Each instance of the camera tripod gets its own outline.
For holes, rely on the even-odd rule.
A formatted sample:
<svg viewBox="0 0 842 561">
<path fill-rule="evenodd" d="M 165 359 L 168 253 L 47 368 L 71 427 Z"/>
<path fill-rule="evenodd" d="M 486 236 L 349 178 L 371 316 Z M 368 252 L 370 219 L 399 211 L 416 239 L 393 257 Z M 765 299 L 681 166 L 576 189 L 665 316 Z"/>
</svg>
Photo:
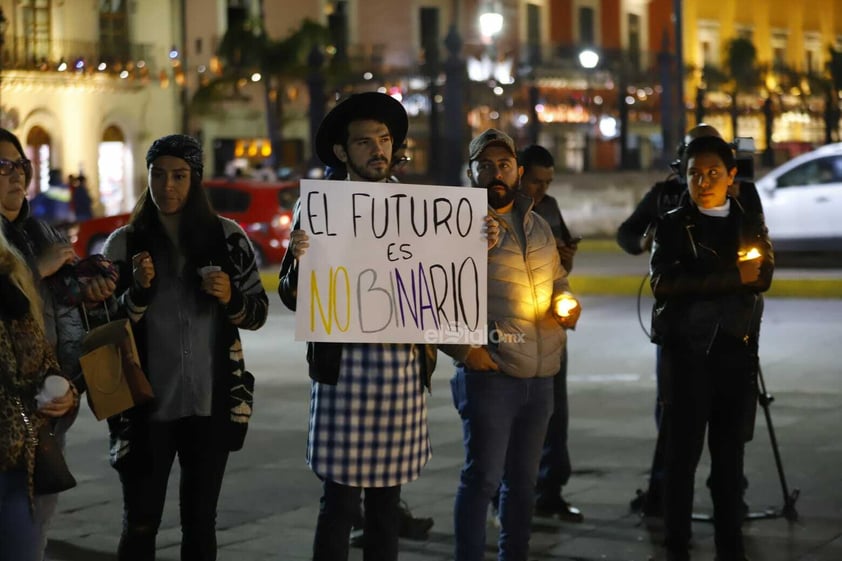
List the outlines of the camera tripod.
<svg viewBox="0 0 842 561">
<path fill-rule="evenodd" d="M 767 392 L 762 370 L 758 364 L 758 402 L 763 408 L 773 453 L 783 495 L 783 506 L 779 508 L 769 508 L 762 511 L 746 512 L 745 520 L 753 520 L 770 519 L 783 517 L 792 523 L 798 519 L 798 515 L 795 505 L 800 493 L 800 489 L 796 488 L 789 492 L 774 428 L 771 417 L 770 406 L 775 398 Z M 713 522 L 713 515 L 693 512 L 692 520 Z"/>
</svg>

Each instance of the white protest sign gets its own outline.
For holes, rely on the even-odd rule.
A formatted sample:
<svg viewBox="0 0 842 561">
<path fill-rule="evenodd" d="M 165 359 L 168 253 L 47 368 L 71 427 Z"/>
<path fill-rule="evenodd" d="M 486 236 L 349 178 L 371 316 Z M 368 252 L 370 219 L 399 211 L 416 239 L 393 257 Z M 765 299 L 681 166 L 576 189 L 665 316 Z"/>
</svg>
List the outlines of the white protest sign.
<svg viewBox="0 0 842 561">
<path fill-rule="evenodd" d="M 485 189 L 350 181 L 301 180 L 300 228 L 309 235 L 309 247 L 299 262 L 295 340 L 341 342 L 426 343 L 486 343 L 487 241 L 482 231 L 487 209 L 487 195 Z"/>
</svg>

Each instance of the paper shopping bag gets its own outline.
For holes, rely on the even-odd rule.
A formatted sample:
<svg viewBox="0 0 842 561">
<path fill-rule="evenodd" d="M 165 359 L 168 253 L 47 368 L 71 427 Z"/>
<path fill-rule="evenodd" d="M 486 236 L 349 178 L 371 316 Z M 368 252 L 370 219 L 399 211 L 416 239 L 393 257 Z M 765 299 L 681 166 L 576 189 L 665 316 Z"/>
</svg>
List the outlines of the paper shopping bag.
<svg viewBox="0 0 842 561">
<path fill-rule="evenodd" d="M 82 342 L 82 354 L 80 362 L 88 389 L 88 398 L 95 417 L 101 420 L 123 412 L 153 398 L 151 386 L 141 368 L 137 350 L 129 319 L 122 319 L 112 321 L 90 330 Z"/>
</svg>

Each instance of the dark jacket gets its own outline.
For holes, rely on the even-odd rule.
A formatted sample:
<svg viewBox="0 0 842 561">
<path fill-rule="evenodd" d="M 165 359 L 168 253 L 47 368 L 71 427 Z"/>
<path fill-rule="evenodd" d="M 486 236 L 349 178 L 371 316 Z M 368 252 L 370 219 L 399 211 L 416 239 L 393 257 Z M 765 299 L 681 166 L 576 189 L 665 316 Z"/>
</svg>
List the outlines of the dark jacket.
<svg viewBox="0 0 842 561">
<path fill-rule="evenodd" d="M 656 221 L 666 213 L 679 205 L 686 190 L 686 185 L 676 176 L 671 176 L 664 181 L 655 183 L 641 200 L 632 213 L 619 227 L 617 233 L 617 242 L 623 250 L 632 255 L 637 255 L 643 252 L 641 241 Z"/>
<path fill-rule="evenodd" d="M 737 198 L 731 198 L 731 209 L 728 218 L 713 218 L 702 214 L 689 199 L 657 221 L 650 265 L 651 287 L 656 299 L 652 321 L 652 341 L 660 344 L 683 343 L 695 350 L 706 350 L 717 335 L 730 336 L 747 342 L 757 340 L 762 304 L 761 293 L 769 289 L 774 271 L 774 256 L 762 212 L 745 210 Z M 756 246 L 762 253 L 761 273 L 756 282 L 745 285 L 741 282 L 737 264 L 738 250 Z"/>
<path fill-rule="evenodd" d="M 644 249 L 642 240 L 654 226 L 656 221 L 671 210 L 679 206 L 686 197 L 687 185 L 676 175 L 671 175 L 665 180 L 654 184 L 638 204 L 633 212 L 619 227 L 617 233 L 617 243 L 626 252 L 633 255 L 641 254 Z M 739 202 L 745 211 L 751 213 L 755 212 L 762 213 L 762 207 L 756 187 L 753 183 L 744 181 L 733 185 L 733 195 L 739 198 Z"/>
<path fill-rule="evenodd" d="M 79 391 L 84 391 L 85 384 L 78 358 L 81 354 L 81 343 L 87 331 L 86 324 L 99 325 L 105 321 L 104 306 L 96 306 L 88 312 L 88 318 L 84 318 L 81 312 L 83 287 L 75 265 L 65 265 L 48 278 L 41 278 L 38 273 L 37 260 L 54 245 L 69 243 L 66 237 L 47 223 L 31 216 L 29 203 L 25 199 L 20 212 L 13 222 L 3 217 L 3 232 L 7 239 L 23 256 L 33 274 L 43 302 L 44 332 L 47 338 L 55 350 L 63 375 L 72 380 Z M 117 300 L 111 298 L 112 311 Z"/>
<path fill-rule="evenodd" d="M 254 378 L 245 368 L 239 329 L 257 330 L 265 323 L 268 313 L 268 299 L 259 278 L 253 249 L 241 227 L 226 218 L 217 217 L 215 226 L 206 232 L 208 262 L 219 265 L 229 276 L 231 283 L 231 300 L 222 309 L 214 326 L 215 349 L 211 416 L 219 437 L 216 442 L 230 451 L 240 450 L 243 445 L 253 407 Z M 148 354 L 154 351 L 155 340 L 150 342 L 143 314 L 154 299 L 156 280 L 147 290 L 133 284 L 131 256 L 141 251 L 149 251 L 154 257 L 160 249 L 156 244 L 169 243 L 159 224 L 141 231 L 131 224 L 120 228 L 109 236 L 103 251 L 121 268 L 121 280 L 117 289 L 122 310 L 133 322 L 132 328 L 142 367 L 147 371 Z M 109 463 L 118 470 L 146 469 L 151 458 L 148 439 L 149 417 L 155 402 L 135 407 L 108 419 L 110 438 Z M 193 289 L 198 289 L 197 281 L 185 275 L 180 280 Z"/>
<path fill-rule="evenodd" d="M 343 343 L 319 342 L 308 342 L 306 356 L 309 367 L 309 377 L 317 382 L 335 386 L 338 382 Z M 282 261 L 279 277 L 278 293 L 283 303 L 292 311 L 296 310 L 298 275 L 298 262 L 293 256 L 291 251 L 287 251 Z M 424 353 L 424 358 L 421 371 L 421 383 L 425 388 L 430 388 L 432 374 L 436 366 L 437 354 L 437 347 L 433 345 L 420 345 Z M 300 229 L 300 199 L 296 202 L 292 230 Z"/>
<path fill-rule="evenodd" d="M 567 245 L 575 244 L 571 234 L 563 218 L 557 199 L 549 195 L 545 195 L 538 203 L 534 204 L 532 210 L 546 220 L 551 228 L 553 236 L 556 241 L 556 247 L 560 244 Z M 572 258 L 566 259 L 559 253 L 562 265 L 568 273 L 572 271 L 573 263 Z"/>
</svg>

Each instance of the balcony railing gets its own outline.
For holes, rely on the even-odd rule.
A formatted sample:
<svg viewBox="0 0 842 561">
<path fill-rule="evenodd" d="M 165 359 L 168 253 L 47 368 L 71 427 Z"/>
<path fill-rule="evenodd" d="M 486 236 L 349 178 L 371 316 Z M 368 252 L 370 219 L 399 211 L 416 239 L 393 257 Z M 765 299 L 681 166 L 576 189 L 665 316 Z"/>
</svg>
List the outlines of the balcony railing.
<svg viewBox="0 0 842 561">
<path fill-rule="evenodd" d="M 72 70 L 77 61 L 84 61 L 86 70 L 95 72 L 100 62 L 105 62 L 109 71 L 130 67 L 136 67 L 141 60 L 149 72 L 157 72 L 154 55 L 157 47 L 150 44 L 132 43 L 123 44 L 118 47 L 97 42 L 81 41 L 51 41 L 38 44 L 22 36 L 6 37 L 2 55 L 3 69 L 56 71 L 63 60 Z"/>
<path fill-rule="evenodd" d="M 520 50 L 520 63 L 522 67 L 530 67 L 542 73 L 576 73 L 582 70 L 578 57 L 581 51 L 586 48 L 584 45 L 574 44 L 539 45 L 530 44 L 523 44 Z M 633 51 L 625 49 L 609 49 L 597 47 L 592 47 L 599 55 L 599 62 L 594 72 L 607 72 L 611 74 L 617 74 L 621 69 L 625 74 L 626 79 L 631 82 L 646 81 L 652 81 L 652 76 L 657 75 L 658 53 L 647 51 Z"/>
</svg>

